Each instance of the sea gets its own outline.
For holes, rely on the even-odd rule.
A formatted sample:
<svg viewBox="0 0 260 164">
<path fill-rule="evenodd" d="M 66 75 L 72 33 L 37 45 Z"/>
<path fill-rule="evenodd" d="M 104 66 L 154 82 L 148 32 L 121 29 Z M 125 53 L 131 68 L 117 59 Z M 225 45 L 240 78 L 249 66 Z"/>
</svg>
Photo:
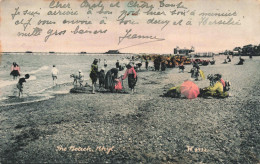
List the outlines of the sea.
<svg viewBox="0 0 260 164">
<path fill-rule="evenodd" d="M 94 59 L 98 59 L 100 62 L 98 63 L 99 69 L 103 68 L 106 71 L 110 69 L 115 67 L 116 62 L 118 59 L 121 65 L 128 64 L 130 61 L 131 56 L 136 54 L 94 54 L 60 53 L 3 53 L 0 59 L 0 106 L 14 105 L 38 101 L 48 99 L 52 97 L 57 94 L 64 94 L 69 93 L 70 89 L 73 88 L 73 79 L 69 77 L 72 74 L 77 74 L 80 69 L 84 75 L 84 84 L 89 83 L 87 84 L 91 85 L 91 81 L 89 76 L 91 65 Z M 29 74 L 30 78 L 24 84 L 24 91 L 23 98 L 18 98 L 18 90 L 16 84 L 18 83 L 19 77 L 15 80 L 10 76 L 11 68 L 13 62 L 16 62 L 20 67 L 21 76 L 19 78 L 24 77 L 25 74 Z M 51 71 L 54 64 L 59 71 L 57 85 L 53 86 Z M 104 67 L 104 58 L 107 62 L 107 68 Z M 122 75 L 125 72 L 121 71 L 118 75 Z"/>
</svg>

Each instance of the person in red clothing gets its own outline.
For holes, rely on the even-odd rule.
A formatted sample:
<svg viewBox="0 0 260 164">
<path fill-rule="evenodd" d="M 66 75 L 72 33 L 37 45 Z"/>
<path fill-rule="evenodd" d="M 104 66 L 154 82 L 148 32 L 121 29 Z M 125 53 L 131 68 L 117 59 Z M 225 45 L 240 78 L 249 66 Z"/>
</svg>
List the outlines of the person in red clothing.
<svg viewBox="0 0 260 164">
<path fill-rule="evenodd" d="M 128 85 L 131 90 L 132 93 L 134 93 L 134 88 L 136 84 L 137 80 L 137 74 L 134 68 L 135 67 L 132 67 L 129 63 L 126 67 L 127 69 L 122 79 L 123 80 L 127 78 L 128 76 Z"/>
</svg>

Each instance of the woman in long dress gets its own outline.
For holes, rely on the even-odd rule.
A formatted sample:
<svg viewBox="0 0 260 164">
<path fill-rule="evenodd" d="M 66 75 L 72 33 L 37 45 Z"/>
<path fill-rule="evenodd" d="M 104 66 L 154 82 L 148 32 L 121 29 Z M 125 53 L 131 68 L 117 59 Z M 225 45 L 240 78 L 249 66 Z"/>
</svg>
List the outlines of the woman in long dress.
<svg viewBox="0 0 260 164">
<path fill-rule="evenodd" d="M 116 79 L 118 75 L 118 70 L 117 68 L 113 68 L 111 69 L 106 73 L 105 80 L 105 89 L 108 89 L 112 92 L 116 91 L 115 90 Z"/>
<path fill-rule="evenodd" d="M 92 64 L 91 67 L 90 77 L 92 81 L 92 92 L 94 95 L 95 91 L 95 87 L 98 76 L 98 64 L 97 66 L 98 61 L 99 60 L 95 59 Z"/>
<path fill-rule="evenodd" d="M 136 84 L 137 80 L 137 74 L 134 68 L 133 66 L 132 68 L 132 66 L 128 64 L 126 67 L 127 69 L 122 79 L 123 80 L 127 78 L 128 76 L 128 85 L 131 90 L 132 93 L 134 93 L 134 88 Z"/>
</svg>

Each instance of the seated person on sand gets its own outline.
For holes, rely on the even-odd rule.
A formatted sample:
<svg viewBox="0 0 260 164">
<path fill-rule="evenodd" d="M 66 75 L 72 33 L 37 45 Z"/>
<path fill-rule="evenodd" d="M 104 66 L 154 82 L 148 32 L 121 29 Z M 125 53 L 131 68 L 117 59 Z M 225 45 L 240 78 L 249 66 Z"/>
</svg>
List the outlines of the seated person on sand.
<svg viewBox="0 0 260 164">
<path fill-rule="evenodd" d="M 215 64 L 215 60 L 209 62 L 211 63 L 209 64 L 214 65 Z"/>
<path fill-rule="evenodd" d="M 141 69 L 142 63 L 139 62 L 139 64 L 138 62 L 134 68 L 136 71 L 140 71 Z"/>
<path fill-rule="evenodd" d="M 240 60 L 238 64 L 236 65 L 243 65 L 243 64 L 245 60 L 243 58 L 239 57 L 239 61 Z"/>
<path fill-rule="evenodd" d="M 224 91 L 225 82 L 223 82 L 224 80 L 222 79 L 220 74 L 215 74 L 213 78 L 215 82 L 214 85 L 201 89 L 200 90 L 200 96 L 205 97 L 210 96 L 215 97 L 224 98 L 229 96 L 228 92 Z"/>
<path fill-rule="evenodd" d="M 165 92 L 163 95 L 163 97 L 165 97 L 180 98 L 181 96 L 181 92 L 180 88 L 181 90 L 181 85 L 175 87 L 173 87 L 168 90 L 166 94 Z"/>
<path fill-rule="evenodd" d="M 227 58 L 228 62 L 231 62 L 231 59 L 228 55 Z"/>
<path fill-rule="evenodd" d="M 26 79 L 29 79 L 30 75 L 28 74 L 26 74 L 24 78 L 20 78 L 17 84 L 17 88 L 19 89 L 19 95 L 17 96 L 21 97 L 22 96 L 23 98 L 23 83 L 26 82 Z"/>
<path fill-rule="evenodd" d="M 213 56 L 212 58 L 212 61 L 210 61 L 210 64 L 213 65 L 215 64 L 215 60 Z"/>
<path fill-rule="evenodd" d="M 222 64 L 227 64 L 228 62 L 226 60 L 226 58 Z"/>
</svg>

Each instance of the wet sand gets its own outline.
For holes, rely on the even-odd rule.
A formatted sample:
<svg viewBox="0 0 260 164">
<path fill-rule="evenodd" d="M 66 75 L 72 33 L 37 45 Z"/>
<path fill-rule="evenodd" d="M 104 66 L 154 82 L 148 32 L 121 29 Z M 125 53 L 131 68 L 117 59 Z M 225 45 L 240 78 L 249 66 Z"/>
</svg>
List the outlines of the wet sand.
<svg viewBox="0 0 260 164">
<path fill-rule="evenodd" d="M 231 82 L 231 97 L 224 99 L 213 99 L 198 98 L 194 100 L 159 97 L 171 87 L 182 83 L 185 79 L 190 79 L 189 71 L 192 66 L 186 66 L 185 73 L 179 73 L 177 68 L 169 69 L 165 72 L 143 71 L 138 73 L 138 80 L 135 94 L 111 93 L 81 94 L 62 94 L 45 101 L 12 106 L 0 107 L 0 121 L 1 125 L 0 134 L 0 162 L 5 163 L 256 163 L 260 163 L 259 144 L 260 86 L 260 58 L 256 57 L 251 60 L 245 57 L 245 64 L 240 66 L 234 64 L 238 62 L 238 58 L 233 58 L 232 63 L 226 64 L 221 64 L 222 58 L 218 59 L 216 65 L 200 66 L 205 74 L 216 73 L 222 73 L 223 79 Z M 195 82 L 200 87 L 205 87 L 209 85 L 209 80 Z M 123 86 L 127 88 L 126 79 Z"/>
</svg>

